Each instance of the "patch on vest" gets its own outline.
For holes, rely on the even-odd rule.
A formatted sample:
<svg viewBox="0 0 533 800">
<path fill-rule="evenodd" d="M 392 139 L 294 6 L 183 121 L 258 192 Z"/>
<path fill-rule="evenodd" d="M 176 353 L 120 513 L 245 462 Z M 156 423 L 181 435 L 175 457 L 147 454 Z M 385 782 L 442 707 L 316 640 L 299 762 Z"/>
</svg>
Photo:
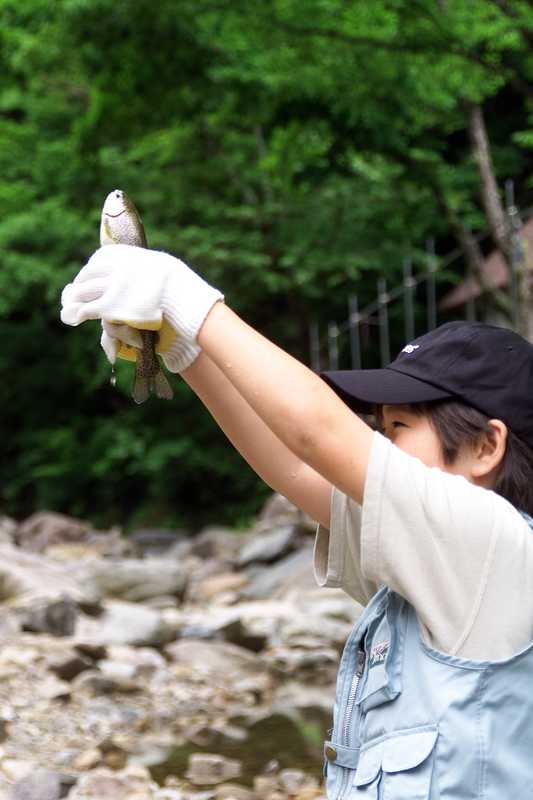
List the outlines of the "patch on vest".
<svg viewBox="0 0 533 800">
<path fill-rule="evenodd" d="M 370 661 L 369 668 L 376 666 L 385 662 L 390 646 L 390 640 L 385 640 L 372 645 L 370 656 Z"/>
</svg>

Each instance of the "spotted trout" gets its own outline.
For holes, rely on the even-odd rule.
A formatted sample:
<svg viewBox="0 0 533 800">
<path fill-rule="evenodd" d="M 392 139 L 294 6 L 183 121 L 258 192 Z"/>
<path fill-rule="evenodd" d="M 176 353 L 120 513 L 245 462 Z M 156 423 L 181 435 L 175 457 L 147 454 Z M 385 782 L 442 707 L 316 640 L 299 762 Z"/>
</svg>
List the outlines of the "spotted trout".
<svg viewBox="0 0 533 800">
<path fill-rule="evenodd" d="M 100 235 L 101 245 L 124 244 L 141 247 L 148 247 L 143 224 L 136 208 L 131 199 L 122 191 L 117 189 L 110 192 L 104 203 L 101 216 Z M 173 398 L 173 391 L 159 364 L 155 348 L 158 338 L 158 332 L 149 330 L 139 329 L 143 348 L 137 351 L 134 381 L 132 391 L 132 397 L 136 403 L 144 403 L 152 392 L 159 398 L 168 399 Z"/>
</svg>

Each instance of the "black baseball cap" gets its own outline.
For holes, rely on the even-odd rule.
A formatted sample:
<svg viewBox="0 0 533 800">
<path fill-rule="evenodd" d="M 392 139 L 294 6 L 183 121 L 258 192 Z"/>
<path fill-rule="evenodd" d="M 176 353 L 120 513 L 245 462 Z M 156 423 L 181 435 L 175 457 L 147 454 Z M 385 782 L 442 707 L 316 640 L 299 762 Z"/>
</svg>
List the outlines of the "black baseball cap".
<svg viewBox="0 0 533 800">
<path fill-rule="evenodd" d="M 409 404 L 444 399 L 458 399 L 492 418 L 500 419 L 525 442 L 533 446 L 533 345 L 512 330 L 482 323 L 457 321 L 444 324 L 407 344 L 393 362 L 383 369 L 327 371 L 320 375 L 355 412 L 370 412 L 375 405 Z"/>
</svg>

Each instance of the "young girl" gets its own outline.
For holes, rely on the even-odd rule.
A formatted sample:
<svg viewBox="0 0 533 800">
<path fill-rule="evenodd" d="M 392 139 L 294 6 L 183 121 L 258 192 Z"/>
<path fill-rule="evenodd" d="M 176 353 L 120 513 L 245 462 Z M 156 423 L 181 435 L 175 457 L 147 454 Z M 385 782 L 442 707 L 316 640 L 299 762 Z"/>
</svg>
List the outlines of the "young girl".
<svg viewBox="0 0 533 800">
<path fill-rule="evenodd" d="M 224 298 L 183 263 L 168 254 L 122 245 L 100 248 L 63 292 L 61 320 L 72 326 L 97 317 L 103 321 L 102 346 L 112 363 L 126 345 L 141 346 L 137 327 L 162 325 L 160 352 L 168 370 L 181 373 L 246 460 L 266 482 L 318 521 L 314 568 L 320 585 L 341 587 L 366 606 L 347 642 L 339 668 L 333 734 L 324 749 L 328 799 L 383 798 L 390 800 L 531 798 L 533 771 L 533 553 L 533 436 L 533 347 L 512 331 L 476 323 L 449 323 L 415 340 L 384 370 L 326 372 L 324 380 L 248 326 L 222 302 Z M 382 433 L 373 431 L 355 412 L 376 409 Z"/>
</svg>

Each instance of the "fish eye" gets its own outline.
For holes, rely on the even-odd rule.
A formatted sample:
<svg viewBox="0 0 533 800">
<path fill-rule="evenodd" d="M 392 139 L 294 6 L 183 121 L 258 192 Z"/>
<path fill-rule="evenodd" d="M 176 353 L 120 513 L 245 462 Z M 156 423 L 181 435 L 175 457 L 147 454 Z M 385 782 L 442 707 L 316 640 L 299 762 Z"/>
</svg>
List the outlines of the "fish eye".
<svg viewBox="0 0 533 800">
<path fill-rule="evenodd" d="M 120 199 L 121 195 L 121 192 L 119 191 L 115 191 L 115 197 L 119 199 Z"/>
</svg>

